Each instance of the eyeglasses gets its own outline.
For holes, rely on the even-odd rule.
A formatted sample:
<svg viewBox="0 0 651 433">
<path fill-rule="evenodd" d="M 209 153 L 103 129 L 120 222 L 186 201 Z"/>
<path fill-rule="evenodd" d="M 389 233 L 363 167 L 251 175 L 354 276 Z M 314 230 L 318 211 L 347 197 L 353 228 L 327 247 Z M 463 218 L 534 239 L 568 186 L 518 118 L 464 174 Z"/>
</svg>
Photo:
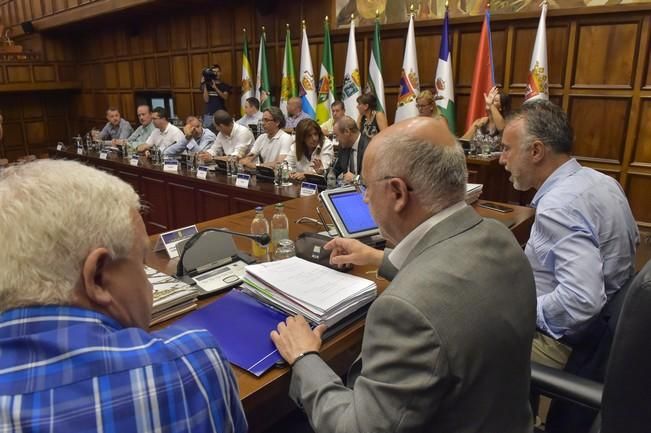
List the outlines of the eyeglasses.
<svg viewBox="0 0 651 433">
<path fill-rule="evenodd" d="M 417 108 L 424 108 L 431 107 L 434 105 L 430 103 L 426 104 L 417 104 Z"/>
<path fill-rule="evenodd" d="M 262 121 L 265 122 L 272 122 L 275 120 L 272 118 L 264 118 L 263 116 Z"/>
<path fill-rule="evenodd" d="M 402 179 L 407 186 L 407 191 L 413 191 L 413 188 L 409 186 L 403 178 L 398 176 L 393 176 L 389 175 L 381 178 L 366 182 L 360 177 L 355 184 L 358 191 L 365 194 L 369 184 L 373 183 L 387 180 L 392 179 Z"/>
</svg>

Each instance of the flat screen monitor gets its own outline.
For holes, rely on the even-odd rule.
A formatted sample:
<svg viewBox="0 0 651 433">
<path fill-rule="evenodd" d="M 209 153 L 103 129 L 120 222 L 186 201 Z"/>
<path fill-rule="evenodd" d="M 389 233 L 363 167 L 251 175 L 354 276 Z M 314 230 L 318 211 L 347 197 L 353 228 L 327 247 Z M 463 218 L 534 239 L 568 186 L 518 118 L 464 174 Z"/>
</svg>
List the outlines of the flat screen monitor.
<svg viewBox="0 0 651 433">
<path fill-rule="evenodd" d="M 376 223 L 373 219 L 367 204 L 364 202 L 362 193 L 357 191 L 355 187 L 345 187 L 332 190 L 327 190 L 320 193 L 320 198 L 331 217 L 337 230 L 342 237 L 351 238 L 360 238 L 379 234 L 379 230 Z"/>
</svg>

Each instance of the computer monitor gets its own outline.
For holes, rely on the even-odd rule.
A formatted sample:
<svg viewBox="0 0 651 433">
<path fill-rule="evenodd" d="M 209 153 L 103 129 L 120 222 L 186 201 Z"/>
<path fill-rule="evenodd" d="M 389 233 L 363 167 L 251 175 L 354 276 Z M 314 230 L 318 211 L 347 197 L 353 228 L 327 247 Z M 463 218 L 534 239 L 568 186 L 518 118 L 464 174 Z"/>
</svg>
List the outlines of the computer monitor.
<svg viewBox="0 0 651 433">
<path fill-rule="evenodd" d="M 337 230 L 342 237 L 351 238 L 362 238 L 377 235 L 379 234 L 379 229 L 376 223 L 373 219 L 367 204 L 364 202 L 362 193 L 357 191 L 355 187 L 351 186 L 321 192 L 319 196 L 322 202 L 330 215 L 333 222 Z"/>
</svg>

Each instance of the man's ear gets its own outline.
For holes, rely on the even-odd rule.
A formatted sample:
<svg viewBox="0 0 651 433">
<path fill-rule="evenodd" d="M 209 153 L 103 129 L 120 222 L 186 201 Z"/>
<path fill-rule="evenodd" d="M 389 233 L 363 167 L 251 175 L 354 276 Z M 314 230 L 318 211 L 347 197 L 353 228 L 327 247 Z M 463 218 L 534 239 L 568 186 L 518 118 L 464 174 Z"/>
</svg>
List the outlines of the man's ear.
<svg viewBox="0 0 651 433">
<path fill-rule="evenodd" d="M 398 213 L 405 209 L 408 203 L 409 197 L 407 184 L 402 179 L 398 178 L 394 178 L 388 180 L 390 190 L 390 194 L 393 195 L 394 201 L 394 212 Z"/>
<path fill-rule="evenodd" d="M 105 248 L 96 248 L 90 252 L 84 261 L 82 268 L 82 278 L 85 293 L 89 300 L 101 306 L 108 306 L 112 301 L 112 295 L 106 286 L 107 278 L 106 272 L 112 260 L 109 250 Z"/>
<path fill-rule="evenodd" d="M 538 163 L 543 160 L 548 150 L 546 146 L 540 140 L 535 140 L 532 144 L 530 151 L 531 153 L 533 163 Z"/>
</svg>

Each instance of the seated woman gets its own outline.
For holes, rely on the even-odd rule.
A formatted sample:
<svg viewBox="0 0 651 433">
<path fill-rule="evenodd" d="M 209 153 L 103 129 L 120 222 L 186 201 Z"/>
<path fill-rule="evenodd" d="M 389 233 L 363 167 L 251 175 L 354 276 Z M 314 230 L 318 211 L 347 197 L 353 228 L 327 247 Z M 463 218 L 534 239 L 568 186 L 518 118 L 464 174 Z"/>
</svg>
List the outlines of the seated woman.
<svg viewBox="0 0 651 433">
<path fill-rule="evenodd" d="M 416 99 L 417 108 L 420 116 L 425 117 L 430 117 L 439 118 L 443 120 L 447 123 L 447 118 L 443 117 L 440 112 L 437 105 L 436 106 L 435 101 L 439 99 L 444 99 L 440 96 L 434 96 L 430 90 L 425 90 L 420 92 Z"/>
<path fill-rule="evenodd" d="M 470 140 L 476 142 L 489 142 L 491 146 L 491 150 L 498 150 L 501 144 L 501 135 L 505 125 L 505 119 L 509 114 L 511 110 L 511 100 L 510 96 L 502 93 L 494 86 L 485 97 L 487 116 L 476 120 L 461 138 Z"/>
<path fill-rule="evenodd" d="M 295 140 L 292 144 L 289 153 L 286 158 L 289 164 L 290 170 L 290 178 L 297 180 L 304 180 L 304 173 L 323 175 L 330 166 L 334 158 L 334 153 L 333 146 L 330 140 L 325 137 L 317 122 L 311 119 L 303 119 L 297 125 L 295 132 Z"/>
<path fill-rule="evenodd" d="M 367 143 L 371 141 L 369 140 L 380 131 L 386 128 L 388 125 L 387 119 L 385 113 L 376 111 L 377 109 L 377 99 L 372 93 L 366 93 L 357 98 L 359 116 L 357 120 L 358 127 L 362 135 L 368 137 Z"/>
</svg>

